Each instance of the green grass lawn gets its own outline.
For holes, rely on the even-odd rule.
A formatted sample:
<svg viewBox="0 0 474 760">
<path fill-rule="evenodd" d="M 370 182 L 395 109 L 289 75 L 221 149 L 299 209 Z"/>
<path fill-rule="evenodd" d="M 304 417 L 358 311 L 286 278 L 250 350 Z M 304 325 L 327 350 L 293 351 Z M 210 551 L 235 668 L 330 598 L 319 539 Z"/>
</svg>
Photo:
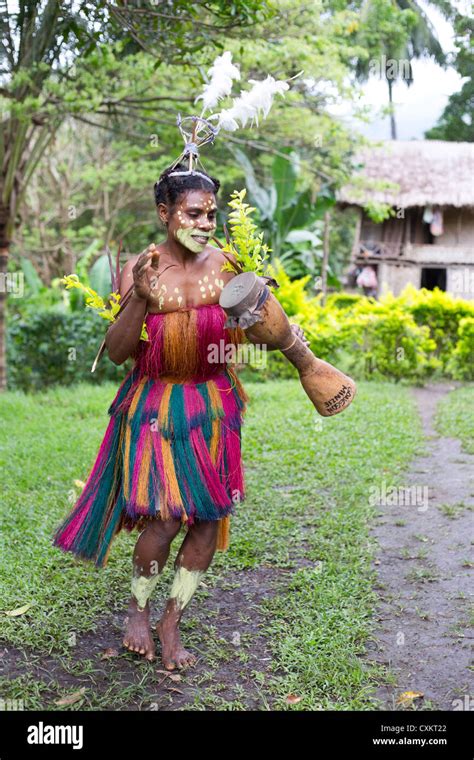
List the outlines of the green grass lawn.
<svg viewBox="0 0 474 760">
<path fill-rule="evenodd" d="M 445 436 L 454 437 L 461 439 L 463 445 L 463 449 L 469 453 L 474 454 L 474 417 L 473 386 L 458 388 L 443 399 L 438 406 L 436 418 L 436 426 L 438 431 Z"/>
<path fill-rule="evenodd" d="M 187 670 L 177 691 L 167 693 L 166 709 L 249 709 L 249 693 L 258 709 L 375 709 L 374 686 L 385 674 L 363 658 L 364 646 L 371 635 L 376 597 L 371 559 L 375 550 L 368 531 L 376 508 L 369 505 L 370 486 L 384 477 L 388 485 L 397 483 L 404 468 L 419 447 L 422 439 L 414 403 L 407 388 L 391 384 L 361 383 L 356 401 L 343 414 L 324 419 L 318 416 L 296 380 L 244 384 L 251 398 L 242 433 L 248 495 L 232 521 L 231 545 L 227 553 L 218 552 L 182 623 L 186 643 L 199 649 L 206 668 L 199 675 Z M 107 409 L 116 387 L 83 385 L 30 396 L 11 392 L 0 397 L 0 459 L 3 475 L 0 517 L 2 613 L 31 604 L 26 612 L 13 618 L 0 613 L 0 645 L 12 648 L 20 658 L 17 669 L 0 680 L 2 698 L 23 698 L 27 709 L 148 709 L 154 695 L 162 707 L 155 667 L 120 649 L 119 632 L 115 637 L 120 656 L 103 663 L 82 648 L 78 658 L 77 641 L 93 642 L 113 620 L 123 617 L 129 595 L 132 550 L 137 534 L 121 534 L 114 543 L 107 568 L 99 570 L 51 547 L 52 533 L 76 497 L 74 479 L 86 480 L 107 424 Z M 207 608 L 211 592 L 225 602 L 226 583 L 232 581 L 244 591 L 264 573 L 272 591 L 259 596 L 258 636 L 244 636 L 239 647 L 232 646 L 220 628 L 219 607 Z M 84 698 L 70 707 L 57 708 L 53 701 L 85 686 Z M 256 640 L 270 652 L 269 662 L 257 670 L 251 657 Z M 258 614 L 238 605 L 231 613 L 231 627 Z M 156 604 L 163 602 L 171 575 L 171 557 Z M 222 692 L 221 675 L 231 668 L 238 676 Z"/>
</svg>

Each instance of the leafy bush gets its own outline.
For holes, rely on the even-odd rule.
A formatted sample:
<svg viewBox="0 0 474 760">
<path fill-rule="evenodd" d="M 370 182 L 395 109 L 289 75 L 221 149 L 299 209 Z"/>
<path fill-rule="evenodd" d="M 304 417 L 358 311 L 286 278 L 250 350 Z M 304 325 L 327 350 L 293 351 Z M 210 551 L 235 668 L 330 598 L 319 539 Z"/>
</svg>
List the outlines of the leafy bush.
<svg viewBox="0 0 474 760">
<path fill-rule="evenodd" d="M 327 295 L 326 304 L 329 309 L 350 309 L 364 299 L 364 296 L 358 294 L 354 294 L 342 292 L 338 292 Z"/>
<path fill-rule="evenodd" d="M 474 378 L 474 304 L 440 291 L 417 290 L 409 285 L 398 298 L 389 293 L 378 301 L 359 295 L 339 293 L 329 295 L 323 307 L 320 296 L 310 298 L 305 289 L 308 278 L 291 281 L 278 259 L 270 271 L 281 286 L 273 292 L 292 322 L 299 324 L 303 329 L 315 355 L 360 378 L 382 378 L 419 383 L 436 374 L 467 380 Z M 266 370 L 258 370 L 259 377 L 291 377 L 291 370 L 270 352 Z"/>
<path fill-rule="evenodd" d="M 352 349 L 350 368 L 357 376 L 369 379 L 374 378 L 388 377 L 397 381 L 407 379 L 417 382 L 433 374 L 441 365 L 433 354 L 436 348 L 435 342 L 431 339 L 428 327 L 417 325 L 412 315 L 398 310 L 381 306 L 366 313 L 360 314 L 348 321 L 343 330 L 343 343 L 348 351 Z"/>
<path fill-rule="evenodd" d="M 284 310 L 289 317 L 299 314 L 298 315 L 310 317 L 313 305 L 319 302 L 315 298 L 309 299 L 306 289 L 305 289 L 310 279 L 310 275 L 292 281 L 279 260 L 277 260 L 275 265 L 268 265 L 267 270 L 268 274 L 275 278 L 280 286 L 273 292 L 281 304 Z"/>
<path fill-rule="evenodd" d="M 424 289 L 417 290 L 412 286 L 408 286 L 396 301 L 401 307 L 412 314 L 417 324 L 427 326 L 431 337 L 436 343 L 435 353 L 441 362 L 443 369 L 447 369 L 453 347 L 457 340 L 460 323 L 465 317 L 474 316 L 473 304 L 460 298 L 455 298 L 446 292 L 436 289 L 432 291 Z"/>
<path fill-rule="evenodd" d="M 449 362 L 448 367 L 454 378 L 462 380 L 474 380 L 474 317 L 471 316 L 460 319 L 458 331 L 458 340 L 453 351 Z"/>
<path fill-rule="evenodd" d="M 27 391 L 38 390 L 54 384 L 70 385 L 82 381 L 97 383 L 106 380 L 122 380 L 126 371 L 124 366 L 117 367 L 105 355 L 92 375 L 90 369 L 105 334 L 104 325 L 95 315 L 85 312 L 68 313 L 53 309 L 35 311 L 25 319 L 18 315 L 12 315 L 8 321 L 7 344 L 8 388 Z"/>
<path fill-rule="evenodd" d="M 440 291 L 417 290 L 410 286 L 398 298 L 389 293 L 378 301 L 359 295 L 339 293 L 329 295 L 325 305 L 321 305 L 321 297 L 310 297 L 306 290 L 309 276 L 292 281 L 280 261 L 276 261 L 267 271 L 278 281 L 280 287 L 273 292 L 292 322 L 302 326 L 315 355 L 360 378 L 382 378 L 419 383 L 436 374 L 463 380 L 474 380 L 474 304 Z M 36 390 L 57 383 L 68 385 L 77 381 L 100 382 L 105 379 L 121 381 L 126 371 L 125 366 L 117 367 L 105 356 L 92 375 L 90 369 L 105 332 L 103 321 L 87 311 L 66 311 L 67 303 L 16 311 L 11 308 L 9 300 L 8 337 L 7 344 L 10 388 Z M 265 368 L 260 364 L 245 364 L 243 378 L 258 380 L 297 377 L 296 370 L 279 351 L 267 353 Z"/>
</svg>

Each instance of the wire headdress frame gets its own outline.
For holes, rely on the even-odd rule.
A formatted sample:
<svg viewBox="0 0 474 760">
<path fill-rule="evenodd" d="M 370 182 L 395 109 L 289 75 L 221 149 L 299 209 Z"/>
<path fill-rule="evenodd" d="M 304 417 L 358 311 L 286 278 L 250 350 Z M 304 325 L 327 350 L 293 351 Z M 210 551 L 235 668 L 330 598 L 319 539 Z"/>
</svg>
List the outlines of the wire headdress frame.
<svg viewBox="0 0 474 760">
<path fill-rule="evenodd" d="M 242 90 L 239 97 L 233 99 L 233 104 L 229 108 L 212 113 L 204 118 L 206 111 L 215 109 L 218 102 L 230 96 L 234 80 L 240 80 L 240 70 L 232 61 L 231 51 L 226 51 L 217 57 L 208 72 L 210 78 L 204 87 L 203 91 L 194 101 L 203 100 L 203 107 L 200 114 L 183 117 L 178 113 L 177 124 L 184 142 L 184 148 L 178 157 L 166 171 L 166 176 L 201 174 L 195 167 L 200 166 L 207 179 L 207 174 L 199 156 L 200 147 L 213 142 L 220 130 L 233 131 L 241 126 L 245 127 L 249 121 L 258 125 L 259 116 L 266 118 L 276 94 L 284 95 L 290 84 L 284 80 L 276 80 L 268 74 L 265 80 L 248 80 L 252 85 L 251 90 Z M 173 171 L 180 163 L 184 163 L 188 168 Z M 212 119 L 217 119 L 217 125 L 212 123 Z M 304 72 L 299 72 L 292 80 Z"/>
<path fill-rule="evenodd" d="M 219 130 L 218 127 L 213 126 L 208 120 L 198 116 L 192 116 L 182 117 L 178 114 L 177 121 L 177 125 L 185 144 L 183 150 L 177 159 L 171 164 L 170 169 L 173 169 L 182 162 L 188 161 L 188 172 L 190 173 L 194 171 L 193 161 L 197 168 L 198 164 L 205 173 L 205 169 L 199 157 L 199 148 L 204 145 L 213 143 Z M 192 127 L 187 126 L 191 123 Z"/>
</svg>

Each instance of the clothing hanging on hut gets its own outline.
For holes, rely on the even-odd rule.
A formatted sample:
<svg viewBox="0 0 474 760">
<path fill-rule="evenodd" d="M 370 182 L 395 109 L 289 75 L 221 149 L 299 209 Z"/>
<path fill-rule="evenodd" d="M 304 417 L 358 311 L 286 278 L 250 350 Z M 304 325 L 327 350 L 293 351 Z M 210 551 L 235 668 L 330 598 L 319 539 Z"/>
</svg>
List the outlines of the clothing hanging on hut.
<svg viewBox="0 0 474 760">
<path fill-rule="evenodd" d="M 207 304 L 166 313 L 150 313 L 145 317 L 149 341 L 140 341 L 135 357 L 135 364 L 122 383 L 108 411 L 111 418 L 94 465 L 80 497 L 55 534 L 54 545 L 101 566 L 106 565 L 113 538 L 123 529 L 145 528 L 146 521 L 159 514 L 162 519 L 177 518 L 190 527 L 196 519 L 220 521 L 217 548 L 223 550 L 228 546 L 229 516 L 245 497 L 244 473 L 241 457 L 241 428 L 248 398 L 234 370 L 226 362 L 225 346 L 245 342 L 242 328 L 224 328 L 226 315 L 220 304 Z M 222 348 L 220 363 L 210 362 L 209 347 L 212 343 Z"/>
<path fill-rule="evenodd" d="M 434 210 L 432 220 L 430 226 L 430 231 L 433 236 L 439 236 L 443 234 L 443 211 L 439 208 Z"/>
</svg>

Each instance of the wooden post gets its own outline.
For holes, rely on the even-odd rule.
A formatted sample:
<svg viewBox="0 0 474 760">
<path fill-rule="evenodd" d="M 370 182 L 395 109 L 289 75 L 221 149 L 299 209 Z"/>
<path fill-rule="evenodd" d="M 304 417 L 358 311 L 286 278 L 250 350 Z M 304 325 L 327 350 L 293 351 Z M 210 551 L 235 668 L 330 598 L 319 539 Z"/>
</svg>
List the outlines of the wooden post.
<svg viewBox="0 0 474 760">
<path fill-rule="evenodd" d="M 357 216 L 353 242 L 351 256 L 351 263 L 355 263 L 355 261 L 359 251 L 360 240 L 360 236 L 362 223 L 362 209 L 357 207 Z"/>
<path fill-rule="evenodd" d="M 324 226 L 323 249 L 322 272 L 321 274 L 322 282 L 321 286 L 322 294 L 321 304 L 325 304 L 327 292 L 327 273 L 329 254 L 330 211 L 329 210 L 325 212 L 324 219 Z"/>
<path fill-rule="evenodd" d="M 462 225 L 462 215 L 463 211 L 462 206 L 458 211 L 456 229 L 456 245 L 460 244 Z"/>
</svg>

